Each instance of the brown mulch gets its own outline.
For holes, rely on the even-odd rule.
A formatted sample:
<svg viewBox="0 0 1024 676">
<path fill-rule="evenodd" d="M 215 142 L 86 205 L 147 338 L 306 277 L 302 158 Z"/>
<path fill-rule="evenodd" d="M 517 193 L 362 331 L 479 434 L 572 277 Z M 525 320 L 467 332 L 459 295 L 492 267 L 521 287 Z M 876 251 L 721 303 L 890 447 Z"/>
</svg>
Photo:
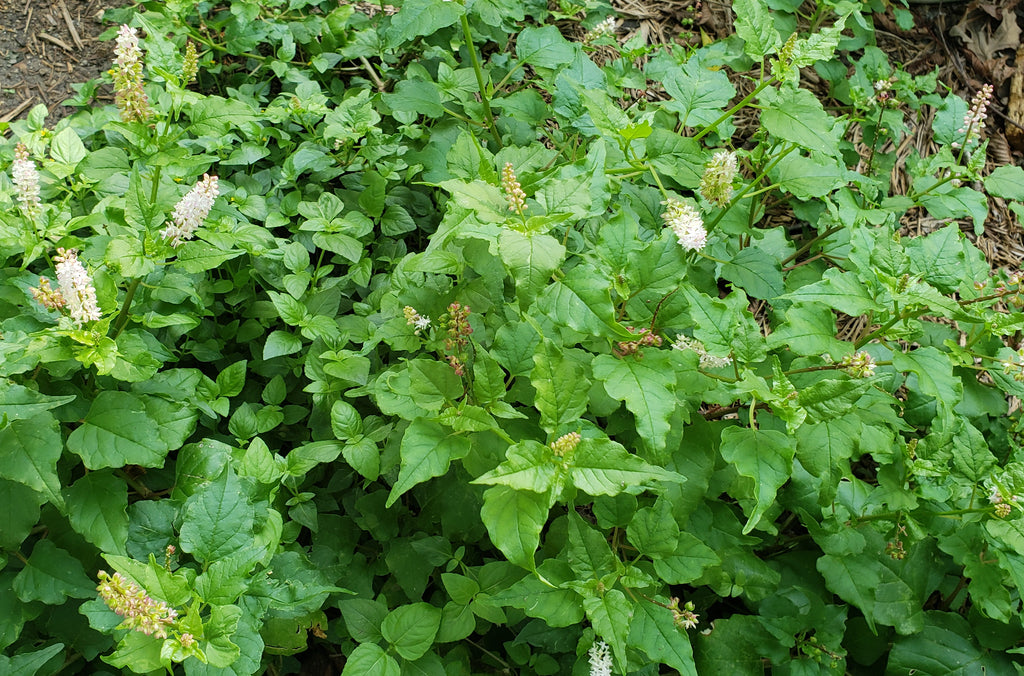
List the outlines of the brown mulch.
<svg viewBox="0 0 1024 676">
<path fill-rule="evenodd" d="M 99 21 L 106 10 L 115 6 L 127 4 L 127 0 L 0 0 L 0 122 L 7 122 L 25 116 L 32 107 L 41 103 L 50 110 L 49 125 L 74 110 L 60 105 L 75 94 L 72 85 L 96 78 L 111 66 L 113 43 L 96 38 L 110 26 Z"/>
</svg>

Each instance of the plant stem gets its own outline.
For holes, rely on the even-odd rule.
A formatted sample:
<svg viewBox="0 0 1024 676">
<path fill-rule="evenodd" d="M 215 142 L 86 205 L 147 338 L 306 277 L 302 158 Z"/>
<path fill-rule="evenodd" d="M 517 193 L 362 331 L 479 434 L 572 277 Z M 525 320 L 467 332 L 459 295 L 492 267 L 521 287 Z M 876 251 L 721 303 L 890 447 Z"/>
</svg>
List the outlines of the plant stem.
<svg viewBox="0 0 1024 676">
<path fill-rule="evenodd" d="M 764 89 L 777 79 L 774 76 L 763 81 L 752 91 L 734 106 L 724 113 L 717 119 L 693 137 L 693 140 L 699 140 L 716 129 L 718 125 L 730 117 L 736 112 L 742 108 L 760 93 Z"/>
<path fill-rule="evenodd" d="M 493 113 L 490 106 L 490 97 L 487 91 L 483 72 L 473 39 L 467 15 L 463 13 L 461 17 L 461 23 L 467 51 L 468 51 L 475 74 L 486 120 L 499 149 L 503 147 L 500 134 L 497 129 Z"/>
<path fill-rule="evenodd" d="M 133 278 L 126 291 L 126 294 L 121 309 L 114 322 L 112 339 L 116 340 L 123 330 L 128 320 L 130 306 L 136 291 L 141 282 L 141 278 Z"/>
</svg>

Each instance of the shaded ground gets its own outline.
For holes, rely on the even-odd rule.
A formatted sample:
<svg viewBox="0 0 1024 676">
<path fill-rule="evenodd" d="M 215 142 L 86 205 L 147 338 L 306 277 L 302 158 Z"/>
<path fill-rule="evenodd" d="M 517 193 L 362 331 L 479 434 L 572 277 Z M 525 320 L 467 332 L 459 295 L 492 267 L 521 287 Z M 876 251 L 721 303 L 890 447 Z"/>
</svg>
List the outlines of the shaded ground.
<svg viewBox="0 0 1024 676">
<path fill-rule="evenodd" d="M 75 93 L 71 85 L 95 78 L 111 66 L 113 43 L 95 39 L 108 27 L 100 22 L 103 12 L 110 7 L 125 4 L 124 0 L 0 0 L 0 121 L 9 121 L 25 115 L 35 104 L 44 103 L 53 115 L 48 121 L 49 125 L 72 110 L 59 105 Z"/>
</svg>

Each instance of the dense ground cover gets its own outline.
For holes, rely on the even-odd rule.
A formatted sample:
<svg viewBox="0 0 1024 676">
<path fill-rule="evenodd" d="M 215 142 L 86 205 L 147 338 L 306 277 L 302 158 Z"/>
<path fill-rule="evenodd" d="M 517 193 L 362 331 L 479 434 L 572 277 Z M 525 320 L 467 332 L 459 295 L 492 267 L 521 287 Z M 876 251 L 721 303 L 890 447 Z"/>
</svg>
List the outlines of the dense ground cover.
<svg viewBox="0 0 1024 676">
<path fill-rule="evenodd" d="M 735 36 L 656 48 L 617 40 L 610 8 L 525 2 L 409 0 L 397 7 L 334 3 L 170 0 L 113 12 L 120 29 L 111 75 L 117 105 L 88 107 L 48 128 L 44 106 L 6 127 L 0 184 L 0 673 L 689 674 L 1021 673 L 1020 591 L 1024 582 L 1024 478 L 1016 397 L 1024 395 L 1020 272 L 992 269 L 967 235 L 983 232 L 990 197 L 1022 209 L 1024 170 L 986 167 L 985 88 L 967 102 L 929 76 L 910 76 L 875 47 L 870 5 L 737 0 Z M 897 154 L 904 137 L 928 123 L 935 153 Z M 939 220 L 928 235 L 901 239 L 899 222 L 912 212 Z M 800 86 L 812 71 L 828 93 Z"/>
</svg>

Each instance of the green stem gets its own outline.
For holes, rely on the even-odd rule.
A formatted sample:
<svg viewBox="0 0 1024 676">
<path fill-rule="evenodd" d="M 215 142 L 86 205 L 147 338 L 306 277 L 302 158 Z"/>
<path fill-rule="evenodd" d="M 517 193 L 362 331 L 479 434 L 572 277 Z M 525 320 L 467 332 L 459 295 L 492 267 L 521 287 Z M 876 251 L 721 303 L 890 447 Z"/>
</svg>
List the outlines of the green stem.
<svg viewBox="0 0 1024 676">
<path fill-rule="evenodd" d="M 716 129 L 718 125 L 725 121 L 748 103 L 760 93 L 764 89 L 777 79 L 774 76 L 763 81 L 752 91 L 734 106 L 724 113 L 717 119 L 692 138 L 696 141 L 702 138 Z"/>
<path fill-rule="evenodd" d="M 814 244 L 835 234 L 843 229 L 843 226 L 835 226 L 816 236 L 807 242 L 799 249 L 780 263 L 784 266 L 808 251 Z"/>
<path fill-rule="evenodd" d="M 129 316 L 129 309 L 135 293 L 141 282 L 141 278 L 133 278 L 129 285 L 121 309 L 114 322 L 112 339 L 116 340 L 126 326 Z"/>
<path fill-rule="evenodd" d="M 475 73 L 487 123 L 499 149 L 503 147 L 500 135 L 497 129 L 493 113 L 490 106 L 490 98 L 487 91 L 483 72 L 473 39 L 467 15 L 463 13 L 461 17 L 461 22 L 466 48 L 469 53 L 472 65 Z"/>
</svg>

